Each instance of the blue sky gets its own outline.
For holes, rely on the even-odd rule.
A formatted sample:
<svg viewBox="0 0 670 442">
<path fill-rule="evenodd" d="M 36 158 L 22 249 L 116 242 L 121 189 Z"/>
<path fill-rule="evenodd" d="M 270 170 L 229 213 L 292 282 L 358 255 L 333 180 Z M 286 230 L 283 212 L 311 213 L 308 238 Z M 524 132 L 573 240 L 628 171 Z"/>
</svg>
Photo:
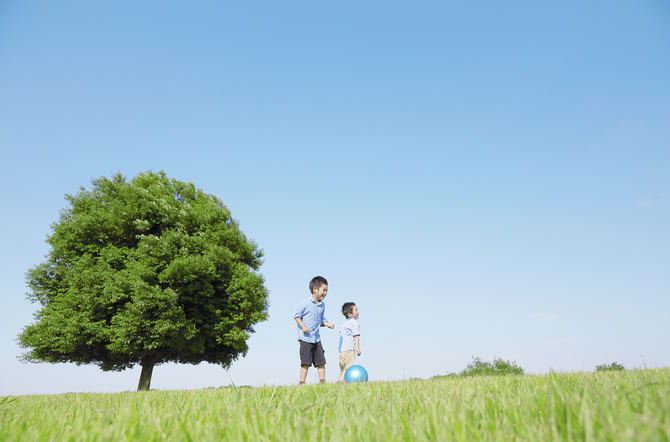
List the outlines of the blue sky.
<svg viewBox="0 0 670 442">
<path fill-rule="evenodd" d="M 630 368 L 670 366 L 670 81 L 670 7 L 665 1 L 523 2 L 339 2 L 330 5 L 311 2 L 115 2 L 106 6 L 89 2 L 9 2 L 0 3 L 0 145 L 2 160 L 0 371 L 0 394 L 134 390 L 140 369 L 108 374 L 93 366 L 20 364 L 15 337 L 37 308 L 25 299 L 25 272 L 49 252 L 44 240 L 67 202 L 62 198 L 95 178 L 121 172 L 129 178 L 144 170 L 161 170 L 223 199 L 246 234 L 266 251 L 262 272 L 270 293 L 270 317 L 250 339 L 250 352 L 226 371 L 216 365 L 163 365 L 154 369 L 152 388 L 173 389 L 228 385 L 286 385 L 298 382 L 298 356 L 292 312 L 308 294 L 307 282 L 318 273 L 330 280 L 326 314 L 339 326 L 341 303 L 353 300 L 361 307 L 361 362 L 374 380 L 425 377 L 463 369 L 472 357 L 513 359 L 529 372 L 594 370 L 595 365 L 617 361 Z M 337 331 L 323 330 L 328 381 L 337 380 Z"/>
</svg>

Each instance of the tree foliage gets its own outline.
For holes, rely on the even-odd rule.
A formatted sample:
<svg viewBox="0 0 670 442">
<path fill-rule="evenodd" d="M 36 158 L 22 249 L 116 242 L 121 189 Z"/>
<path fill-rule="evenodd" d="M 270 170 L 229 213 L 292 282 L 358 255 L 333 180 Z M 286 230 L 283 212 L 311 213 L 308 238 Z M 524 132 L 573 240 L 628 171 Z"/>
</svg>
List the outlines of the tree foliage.
<svg viewBox="0 0 670 442">
<path fill-rule="evenodd" d="M 35 316 L 36 322 L 24 328 L 19 336 L 19 343 L 28 350 L 23 356 L 26 361 L 67 362 L 98 365 L 104 370 L 124 370 L 140 363 L 150 376 L 154 365 L 170 361 L 195 364 L 205 361 L 227 367 L 239 356 L 247 353 L 247 340 L 255 324 L 267 318 L 268 293 L 260 272 L 262 251 L 242 233 L 227 207 L 217 198 L 198 189 L 192 184 L 170 179 L 162 172 L 143 172 L 128 182 L 121 174 L 94 180 L 92 190 L 82 188 L 76 195 L 65 195 L 70 207 L 63 210 L 47 241 L 51 248 L 45 260 L 27 273 L 28 299 L 42 305 Z"/>
<path fill-rule="evenodd" d="M 467 365 L 465 369 L 460 372 L 434 376 L 431 378 L 449 378 L 460 377 L 483 376 L 514 375 L 524 375 L 524 369 L 512 361 L 507 361 L 500 358 L 495 358 L 492 362 L 484 361 L 478 357 L 473 357 L 473 360 Z"/>
<path fill-rule="evenodd" d="M 460 376 L 477 376 L 500 375 L 520 375 L 524 374 L 524 370 L 514 362 L 504 360 L 500 358 L 496 358 L 491 362 L 481 360 L 479 357 L 473 357 L 473 361 L 469 363 L 466 367 L 460 374 Z"/>
<path fill-rule="evenodd" d="M 607 364 L 599 365 L 596 366 L 596 371 L 623 371 L 626 369 L 623 365 L 616 362 L 612 362 L 611 364 Z"/>
</svg>

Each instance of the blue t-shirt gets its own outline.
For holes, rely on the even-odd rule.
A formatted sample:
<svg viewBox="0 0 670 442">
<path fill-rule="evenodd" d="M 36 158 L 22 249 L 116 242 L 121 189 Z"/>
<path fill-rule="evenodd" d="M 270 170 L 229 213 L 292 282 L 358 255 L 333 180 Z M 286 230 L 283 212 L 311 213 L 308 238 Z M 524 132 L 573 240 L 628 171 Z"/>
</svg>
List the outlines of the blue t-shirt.
<svg viewBox="0 0 670 442">
<path fill-rule="evenodd" d="M 358 320 L 353 318 L 349 318 L 345 323 L 340 326 L 339 333 L 340 331 L 339 350 L 340 352 L 352 350 L 355 350 L 355 344 L 354 337 L 360 335 L 359 330 L 359 324 Z"/>
<path fill-rule="evenodd" d="M 303 333 L 301 328 L 296 322 L 298 337 L 298 339 L 306 342 L 315 343 L 320 341 L 319 327 L 327 320 L 325 316 L 325 304 L 323 301 L 317 304 L 314 299 L 310 297 L 299 305 L 293 317 L 296 318 L 300 318 L 305 325 L 309 330 L 308 334 Z"/>
</svg>

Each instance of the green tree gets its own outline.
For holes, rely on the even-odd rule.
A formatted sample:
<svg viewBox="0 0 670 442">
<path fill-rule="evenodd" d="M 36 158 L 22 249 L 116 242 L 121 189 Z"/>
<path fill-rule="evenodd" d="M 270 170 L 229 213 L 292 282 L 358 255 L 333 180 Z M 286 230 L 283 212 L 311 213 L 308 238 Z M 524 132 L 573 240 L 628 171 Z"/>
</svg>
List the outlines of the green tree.
<svg viewBox="0 0 670 442">
<path fill-rule="evenodd" d="M 76 195 L 65 195 L 70 207 L 63 210 L 47 241 L 51 248 L 44 261 L 27 272 L 28 300 L 42 305 L 35 315 L 35 323 L 24 328 L 19 335 L 19 344 L 28 350 L 22 357 L 24 361 L 71 362 L 78 364 L 95 364 L 104 370 L 124 370 L 140 363 L 142 370 L 137 390 L 149 390 L 154 365 L 168 362 L 197 364 L 205 361 L 227 367 L 248 350 L 247 341 L 255 324 L 267 319 L 268 292 L 260 272 L 262 251 L 242 233 L 227 207 L 216 197 L 195 188 L 193 184 L 170 179 L 162 171 L 141 173 L 129 182 L 120 174 L 92 180 L 93 188 L 89 191 L 82 187 Z"/>
<path fill-rule="evenodd" d="M 502 375 L 524 375 L 524 370 L 514 362 L 504 360 L 500 358 L 496 358 L 491 362 L 484 361 L 477 357 L 473 357 L 473 361 L 467 365 L 465 369 L 460 374 L 460 376 L 479 376 Z"/>
<path fill-rule="evenodd" d="M 596 366 L 596 371 L 623 371 L 626 369 L 623 365 L 616 362 L 612 362 L 611 364 L 607 364 L 599 365 Z"/>
</svg>

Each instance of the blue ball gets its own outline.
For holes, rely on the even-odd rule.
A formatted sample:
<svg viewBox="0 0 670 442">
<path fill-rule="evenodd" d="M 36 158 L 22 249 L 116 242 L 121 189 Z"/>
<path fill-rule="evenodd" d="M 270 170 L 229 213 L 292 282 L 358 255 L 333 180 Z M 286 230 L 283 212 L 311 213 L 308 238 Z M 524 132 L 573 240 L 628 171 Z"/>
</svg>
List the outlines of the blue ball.
<svg viewBox="0 0 670 442">
<path fill-rule="evenodd" d="M 363 366 L 359 365 L 354 365 L 349 367 L 345 373 L 344 379 L 346 383 L 362 382 L 368 382 L 368 374 L 366 370 Z"/>
</svg>

